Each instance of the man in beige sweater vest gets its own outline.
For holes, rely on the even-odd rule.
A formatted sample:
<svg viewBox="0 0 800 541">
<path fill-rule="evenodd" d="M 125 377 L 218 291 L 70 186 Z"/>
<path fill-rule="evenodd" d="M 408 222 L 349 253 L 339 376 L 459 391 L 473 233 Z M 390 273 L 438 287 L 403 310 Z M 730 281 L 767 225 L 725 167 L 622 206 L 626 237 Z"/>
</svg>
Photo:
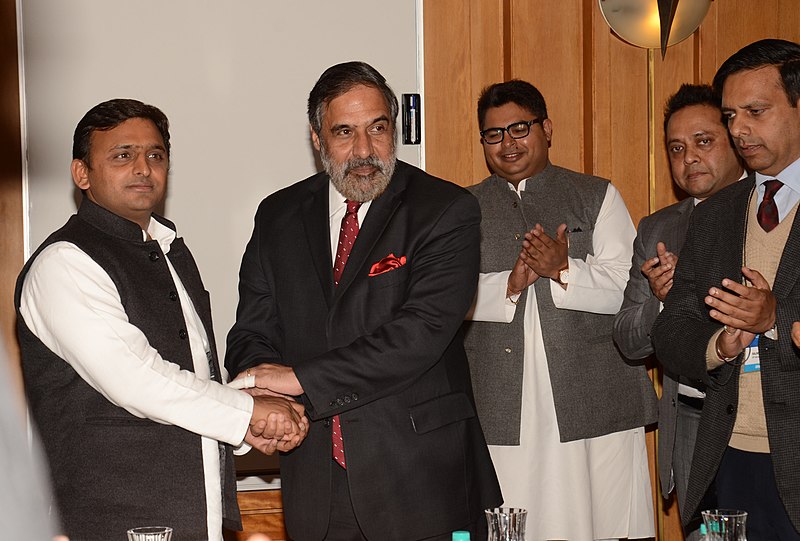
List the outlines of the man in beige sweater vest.
<svg viewBox="0 0 800 541">
<path fill-rule="evenodd" d="M 738 508 L 748 512 L 748 539 L 800 540 L 800 354 L 792 342 L 791 325 L 800 318 L 800 224 L 794 223 L 800 189 L 800 44 L 772 39 L 749 44 L 724 62 L 714 78 L 714 90 L 722 95 L 722 110 L 735 145 L 753 175 L 717 193 L 695 209 L 671 291 L 652 332 L 657 355 L 667 368 L 708 387 L 702 414 L 682 519 L 687 524 L 704 508 Z"/>
</svg>

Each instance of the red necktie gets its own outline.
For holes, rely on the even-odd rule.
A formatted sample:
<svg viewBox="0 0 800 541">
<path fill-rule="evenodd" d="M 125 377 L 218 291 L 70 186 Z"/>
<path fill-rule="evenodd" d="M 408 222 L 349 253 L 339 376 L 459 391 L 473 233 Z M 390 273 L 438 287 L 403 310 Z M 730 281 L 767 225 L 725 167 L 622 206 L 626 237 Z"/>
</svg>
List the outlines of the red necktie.
<svg viewBox="0 0 800 541">
<path fill-rule="evenodd" d="M 361 203 L 353 201 L 346 200 L 347 206 L 346 214 L 343 218 L 341 226 L 335 262 L 334 263 L 334 282 L 337 287 L 359 231 L 358 214 Z M 346 468 L 341 427 L 339 416 L 337 415 L 332 418 L 332 430 L 333 458 L 341 467 Z"/>
<path fill-rule="evenodd" d="M 778 214 L 778 210 L 774 200 L 774 195 L 784 184 L 776 179 L 764 182 L 765 192 L 762 201 L 759 206 L 757 213 L 758 222 L 764 231 L 769 232 L 777 226 L 779 222 Z"/>
</svg>

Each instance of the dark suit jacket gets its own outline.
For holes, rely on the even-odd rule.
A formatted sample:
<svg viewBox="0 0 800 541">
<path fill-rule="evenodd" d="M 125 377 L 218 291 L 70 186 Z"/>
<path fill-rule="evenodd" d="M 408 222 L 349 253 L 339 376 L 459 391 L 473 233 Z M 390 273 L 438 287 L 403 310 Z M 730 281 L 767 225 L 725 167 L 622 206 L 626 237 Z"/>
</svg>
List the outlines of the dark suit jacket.
<svg viewBox="0 0 800 541">
<path fill-rule="evenodd" d="M 389 187 L 369 208 L 338 287 L 334 287 L 330 247 L 327 174 L 320 173 L 268 197 L 259 205 L 254 232 L 245 252 L 240 273 L 240 300 L 236 323 L 229 335 L 226 364 L 233 375 L 261 362 L 279 362 L 292 366 L 305 392 L 302 398 L 312 421 L 308 437 L 299 448 L 281 457 L 281 476 L 288 532 L 297 541 L 322 539 L 327 530 L 330 505 L 332 460 L 330 417 L 340 414 L 352 501 L 359 523 L 368 538 L 406 541 L 450 532 L 478 519 L 484 509 L 501 503 L 499 487 L 475 411 L 468 366 L 459 328 L 473 298 L 477 284 L 480 210 L 475 199 L 466 191 L 399 161 Z M 371 267 L 390 254 L 407 257 L 405 266 L 370 277 Z"/>
<path fill-rule="evenodd" d="M 658 242 L 664 242 L 668 250 L 679 256 L 694 207 L 694 198 L 689 197 L 641 219 L 635 240 L 629 279 L 625 291 L 622 306 L 615 318 L 613 334 L 615 342 L 624 356 L 632 360 L 644 359 L 653 353 L 651 330 L 660 310 L 660 301 L 651 291 L 648 279 L 640 271 L 645 261 L 655 256 Z M 672 459 L 676 429 L 676 401 L 678 382 L 666 373 L 663 379 L 662 395 L 659 402 L 658 436 L 658 457 L 659 477 L 662 496 L 667 499 L 672 487 Z"/>
<path fill-rule="evenodd" d="M 671 291 L 653 329 L 653 339 L 657 356 L 668 369 L 708 387 L 698 434 L 682 518 L 686 524 L 698 509 L 701 499 L 713 480 L 731 435 L 738 404 L 739 367 L 729 364 L 710 372 L 706 372 L 705 353 L 709 339 L 722 326 L 710 317 L 703 299 L 711 286 L 719 287 L 724 277 L 739 281 L 749 195 L 754 185 L 754 175 L 728 186 L 697 207 L 693 214 Z M 772 290 L 777 300 L 778 341 L 774 341 L 762 335 L 759 341 L 764 403 L 771 455 L 778 490 L 795 527 L 800 528 L 800 390 L 800 355 L 790 339 L 791 325 L 800 318 L 800 223 L 795 219 L 780 262 Z"/>
</svg>

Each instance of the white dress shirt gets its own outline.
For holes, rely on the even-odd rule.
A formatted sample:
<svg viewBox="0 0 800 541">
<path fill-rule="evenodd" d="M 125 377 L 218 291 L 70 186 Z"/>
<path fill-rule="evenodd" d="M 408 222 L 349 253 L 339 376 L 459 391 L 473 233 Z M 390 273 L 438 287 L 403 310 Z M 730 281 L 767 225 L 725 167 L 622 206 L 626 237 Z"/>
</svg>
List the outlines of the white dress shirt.
<svg viewBox="0 0 800 541">
<path fill-rule="evenodd" d="M 222 541 L 222 508 L 218 441 L 236 446 L 242 442 L 252 414 L 253 398 L 244 392 L 226 387 L 210 379 L 207 352 L 210 348 L 206 331 L 183 285 L 169 260 L 170 243 L 177 237 L 174 231 L 151 218 L 147 233 L 143 232 L 143 241 L 148 235 L 160 243 L 179 296 L 191 348 L 194 372 L 183 370 L 176 364 L 162 357 L 150 344 L 140 329 L 129 322 L 117 290 L 109 275 L 89 256 L 70 242 L 57 242 L 44 249 L 34 261 L 24 281 L 21 298 L 20 312 L 31 332 L 75 370 L 88 384 L 115 405 L 138 417 L 178 426 L 201 436 L 207 507 L 209 540 Z M 227 380 L 225 369 L 221 366 L 223 381 Z"/>
</svg>

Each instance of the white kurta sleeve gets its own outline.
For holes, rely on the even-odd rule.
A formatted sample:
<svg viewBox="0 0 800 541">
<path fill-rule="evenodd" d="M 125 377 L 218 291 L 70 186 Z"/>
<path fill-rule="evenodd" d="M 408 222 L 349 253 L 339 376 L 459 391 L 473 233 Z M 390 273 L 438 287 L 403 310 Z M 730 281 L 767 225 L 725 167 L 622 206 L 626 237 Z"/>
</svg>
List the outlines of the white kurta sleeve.
<svg viewBox="0 0 800 541">
<path fill-rule="evenodd" d="M 506 296 L 508 280 L 511 270 L 493 273 L 483 273 L 479 275 L 477 292 L 472 306 L 465 317 L 466 320 L 490 322 L 509 323 L 513 320 L 516 309 L 516 305 L 509 301 Z"/>
<path fill-rule="evenodd" d="M 621 306 L 632 257 L 632 246 L 636 232 L 629 214 L 619 191 L 609 183 L 595 226 L 592 240 L 594 255 L 587 255 L 586 261 L 579 259 L 569 258 L 569 284 L 565 291 L 556 281 L 551 281 L 551 289 L 554 305 L 558 308 L 605 314 L 616 314 Z"/>
<path fill-rule="evenodd" d="M 23 284 L 20 311 L 28 328 L 52 351 L 72 366 L 87 383 L 114 404 L 137 416 L 165 424 L 175 425 L 200 435 L 235 445 L 242 442 L 252 414 L 253 400 L 248 394 L 200 377 L 163 358 L 150 344 L 141 330 L 129 322 L 114 284 L 108 274 L 86 254 L 70 242 L 58 242 L 44 249 L 32 264 Z"/>
</svg>

